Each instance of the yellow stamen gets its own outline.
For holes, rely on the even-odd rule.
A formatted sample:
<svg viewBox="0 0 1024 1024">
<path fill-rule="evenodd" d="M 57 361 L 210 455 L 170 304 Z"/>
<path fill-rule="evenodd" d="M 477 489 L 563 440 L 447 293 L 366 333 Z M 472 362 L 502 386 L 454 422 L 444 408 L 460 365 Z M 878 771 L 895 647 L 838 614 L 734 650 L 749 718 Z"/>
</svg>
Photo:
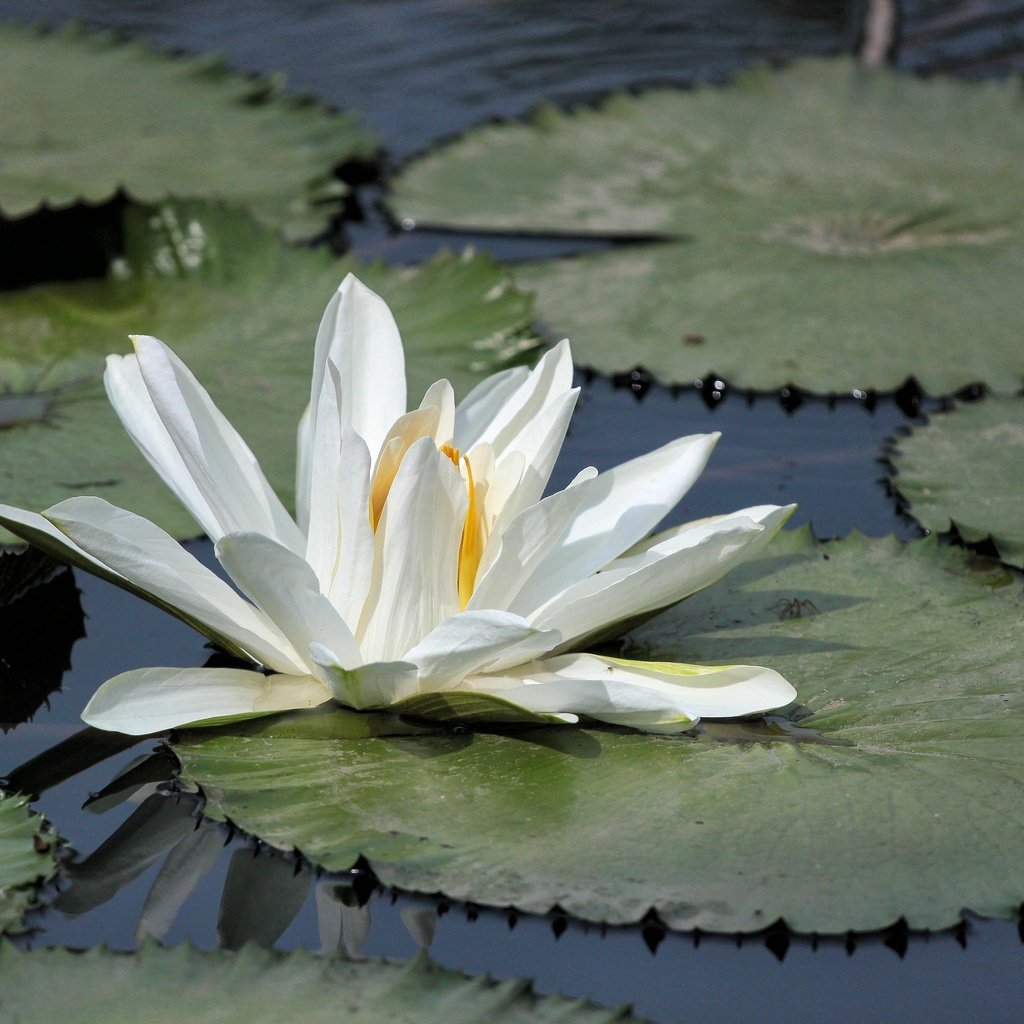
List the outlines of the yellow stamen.
<svg viewBox="0 0 1024 1024">
<path fill-rule="evenodd" d="M 458 588 L 461 611 L 466 608 L 474 589 L 486 538 L 486 528 L 483 515 L 482 502 L 477 501 L 477 488 L 474 480 L 471 463 L 468 457 L 463 457 L 467 474 L 467 486 L 469 501 L 460 546 L 458 566 Z M 451 450 L 447 445 L 441 449 L 451 457 Z"/>
<path fill-rule="evenodd" d="M 468 500 L 468 504 L 461 537 L 457 571 L 458 591 L 461 610 L 466 608 L 474 589 L 488 533 L 484 509 L 484 499 L 487 488 L 487 481 L 475 482 L 470 459 L 451 445 L 445 444 L 438 449 L 458 468 L 464 463 Z M 372 480 L 369 505 L 369 514 L 372 530 L 377 530 L 386 500 L 399 467 L 409 447 L 408 437 L 393 437 L 384 445 Z"/>
<path fill-rule="evenodd" d="M 410 447 L 421 438 L 432 435 L 437 428 L 438 412 L 435 408 L 423 408 L 407 412 L 394 423 L 383 444 L 371 480 L 369 507 L 369 516 L 372 529 L 376 532 L 389 493 L 402 462 Z"/>
</svg>

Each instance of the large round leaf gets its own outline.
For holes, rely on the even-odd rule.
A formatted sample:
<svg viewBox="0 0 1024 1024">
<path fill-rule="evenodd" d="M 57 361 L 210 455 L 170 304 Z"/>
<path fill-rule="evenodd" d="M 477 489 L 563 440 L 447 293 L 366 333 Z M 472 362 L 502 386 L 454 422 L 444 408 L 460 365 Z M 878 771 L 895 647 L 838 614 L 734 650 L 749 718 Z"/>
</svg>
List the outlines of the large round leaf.
<svg viewBox="0 0 1024 1024">
<path fill-rule="evenodd" d="M 536 293 L 538 314 L 556 336 L 570 335 L 578 361 L 609 373 L 642 365 L 658 379 L 675 383 L 721 378 L 733 385 L 763 390 L 795 385 L 820 394 L 895 389 L 912 376 L 931 394 L 947 394 L 973 382 L 985 382 L 998 391 L 1018 390 L 1024 383 L 1024 356 L 1019 325 L 1024 314 L 1019 284 L 1024 274 L 1024 245 L 975 246 L 971 252 L 927 250 L 838 259 L 784 244 L 717 240 L 701 243 L 618 248 L 609 253 L 522 267 L 516 281 Z"/>
<path fill-rule="evenodd" d="M 797 931 L 829 933 L 883 928 L 903 917 L 914 928 L 948 928 L 966 907 L 981 914 L 1013 916 L 1024 898 L 1024 699 L 1020 580 L 999 565 L 928 540 L 908 544 L 860 536 L 821 545 L 803 530 L 782 534 L 763 557 L 630 636 L 629 657 L 766 664 L 784 672 L 799 690 L 802 736 L 751 725 L 711 725 L 702 736 L 677 738 L 556 727 L 509 735 L 457 734 L 352 738 L 339 714 L 339 739 L 301 739 L 301 718 L 239 735 L 194 733 L 174 744 L 186 778 L 202 786 L 209 813 L 227 817 L 277 847 L 296 847 L 317 864 L 342 870 L 363 854 L 385 884 L 543 913 L 556 905 L 581 918 L 619 923 L 639 921 L 652 906 L 670 927 L 730 931 L 758 930 L 781 918 Z"/>
<path fill-rule="evenodd" d="M 972 543 L 991 538 L 1004 562 L 1024 568 L 1024 400 L 1010 397 L 956 406 L 952 411 L 932 416 L 926 426 L 915 428 L 908 436 L 897 438 L 891 460 L 897 474 L 890 481 L 907 504 L 909 514 L 929 531 L 945 532 L 955 527 L 961 537 Z"/>
<path fill-rule="evenodd" d="M 397 180 L 392 205 L 397 215 L 418 222 L 504 231 L 664 237 L 665 245 L 620 245 L 608 253 L 542 263 L 523 269 L 522 281 L 538 291 L 538 312 L 557 335 L 570 335 L 581 360 L 605 372 L 626 370 L 639 361 L 664 381 L 689 382 L 714 372 L 738 386 L 766 389 L 793 383 L 818 392 L 897 388 L 912 375 L 931 393 L 948 393 L 977 380 L 1010 392 L 1024 381 L 1019 332 L 1024 309 L 1018 285 L 1024 265 L 1024 120 L 1017 82 L 977 84 L 937 79 L 925 82 L 884 71 L 862 72 L 851 61 L 818 59 L 778 72 L 762 68 L 742 75 L 730 86 L 613 97 L 600 107 L 560 112 L 545 107 L 528 124 L 488 125 L 411 164 Z"/>
<path fill-rule="evenodd" d="M 138 44 L 125 44 L 108 35 L 90 35 L 76 26 L 55 34 L 7 27 L 0 29 L 0 153 L 0 213 L 10 219 L 39 209 L 106 200 L 122 188 L 143 202 L 157 202 L 176 195 L 204 195 L 246 205 L 261 219 L 301 238 L 323 231 L 331 208 L 321 204 L 341 197 L 346 189 L 331 175 L 334 167 L 350 159 L 370 159 L 378 148 L 372 136 L 350 115 L 336 115 L 307 98 L 285 96 L 278 79 L 247 76 L 230 71 L 219 59 L 171 57 Z"/>
<path fill-rule="evenodd" d="M 150 518 L 180 538 L 197 534 L 197 527 L 135 449 L 109 407 L 100 382 L 105 353 L 129 350 L 128 333 L 156 334 L 179 353 L 256 452 L 270 480 L 287 502 L 293 494 L 296 427 L 309 396 L 313 341 L 324 306 L 347 271 L 355 271 L 390 303 L 404 335 L 411 397 L 419 395 L 436 377 L 449 376 L 460 395 L 486 373 L 520 357 L 529 346 L 530 301 L 487 256 L 441 254 L 422 268 L 394 268 L 282 245 L 273 231 L 228 208 L 197 203 L 173 203 L 154 208 L 131 208 L 125 213 L 126 253 L 106 280 L 55 284 L 0 294 L 0 408 L 0 421 L 6 424 L 0 447 L 0 473 L 6 502 L 36 510 L 77 493 L 95 493 Z"/>
<path fill-rule="evenodd" d="M 299 952 L 282 955 L 250 945 L 235 953 L 204 953 L 184 945 L 168 950 L 152 944 L 129 956 L 97 948 L 83 954 L 61 949 L 39 949 L 25 954 L 9 946 L 0 950 L 0 966 L 5 984 L 1 1003 L 6 1018 L 24 1024 L 47 1024 L 60 1019 L 118 1024 L 144 1019 L 150 1024 L 173 1024 L 190 1019 L 219 1024 L 251 1024 L 255 1021 L 301 1020 L 306 1024 L 375 1024 L 385 1021 L 395 1024 L 475 1024 L 484 1020 L 502 1024 L 539 1024 L 551 1020 L 564 1024 L 609 1024 L 639 1020 L 625 1009 L 607 1010 L 582 1000 L 536 995 L 526 982 L 474 978 L 440 968 L 422 954 L 406 964 L 383 961 L 354 961 Z M 70 1019 L 68 993 L 74 993 Z"/>
<path fill-rule="evenodd" d="M 25 912 L 36 902 L 35 886 L 37 882 L 51 877 L 56 869 L 55 853 L 56 837 L 43 829 L 43 818 L 27 810 L 27 798 L 0 793 L 0 933 L 18 930 Z"/>
</svg>

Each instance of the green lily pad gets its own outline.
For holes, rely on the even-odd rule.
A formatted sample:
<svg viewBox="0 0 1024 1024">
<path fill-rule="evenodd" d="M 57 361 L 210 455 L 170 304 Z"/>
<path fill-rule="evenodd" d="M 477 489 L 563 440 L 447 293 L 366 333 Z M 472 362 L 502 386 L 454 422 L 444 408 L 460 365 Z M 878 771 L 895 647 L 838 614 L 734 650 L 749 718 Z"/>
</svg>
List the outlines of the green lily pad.
<svg viewBox="0 0 1024 1024">
<path fill-rule="evenodd" d="M 63 949 L 37 949 L 25 954 L 8 945 L 0 949 L 0 967 L 5 983 L 2 1007 L 6 1018 L 24 1024 L 46 1024 L 68 1016 L 68 992 L 73 992 L 75 1021 L 137 1022 L 141 1006 L 150 1024 L 174 1024 L 188 1018 L 225 1024 L 250 1024 L 254 1021 L 300 1019 L 307 1024 L 336 1024 L 343 1019 L 358 1024 L 386 1021 L 396 1024 L 473 1024 L 485 1020 L 503 1024 L 539 1024 L 548 1020 L 568 1024 L 603 1024 L 638 1021 L 627 1009 L 607 1010 L 586 1001 L 535 994 L 527 982 L 474 978 L 438 967 L 422 953 L 406 964 L 379 960 L 359 961 L 323 957 L 300 951 L 285 955 L 250 945 L 235 953 L 201 952 L 187 946 L 165 949 L 149 943 L 131 956 L 96 947 L 82 954 Z"/>
<path fill-rule="evenodd" d="M 0 793 L 0 934 L 19 930 L 24 915 L 36 902 L 35 886 L 38 881 L 47 879 L 53 875 L 56 869 L 55 853 L 56 837 L 46 829 L 42 818 L 27 809 L 27 798 Z M 5 987 L 4 1005 L 5 1010 L 7 993 Z"/>
<path fill-rule="evenodd" d="M 258 78 L 231 71 L 219 58 L 176 58 L 136 43 L 130 44 L 73 26 L 59 33 L 0 27 L 0 92 L 5 99 L 0 117 L 0 211 L 7 218 L 23 216 L 45 206 L 53 208 L 104 201 L 123 189 L 140 202 L 156 203 L 177 195 L 204 195 L 246 206 L 265 222 L 296 238 L 320 233 L 346 189 L 332 174 L 334 167 L 353 159 L 371 160 L 378 148 L 375 139 L 349 114 L 334 114 L 309 98 L 285 95 L 280 78 Z"/>
<path fill-rule="evenodd" d="M 1024 569 L 1024 402 L 1020 398 L 994 399 L 956 406 L 953 410 L 932 416 L 926 426 L 913 429 L 909 436 L 897 438 L 891 460 L 896 472 L 889 482 L 905 501 L 908 513 L 928 531 L 945 532 L 954 528 L 968 543 L 991 539 L 1003 561 Z"/>
<path fill-rule="evenodd" d="M 608 252 L 524 266 L 518 279 L 537 292 L 537 312 L 555 336 L 569 335 L 580 360 L 604 372 L 624 371 L 640 362 L 663 381 L 688 383 L 715 374 L 738 386 L 765 390 L 793 384 L 817 392 L 896 389 L 911 375 L 930 393 L 949 393 L 978 380 L 1007 393 L 1024 383 L 1019 331 L 1024 309 L 1018 288 L 1024 266 L 1024 120 L 1018 83 L 914 79 L 883 70 L 864 72 L 848 59 L 814 59 L 777 71 L 762 68 L 742 74 L 729 86 L 612 97 L 598 108 L 540 109 L 529 123 L 488 125 L 410 164 L 395 182 L 392 210 L 417 223 L 501 231 L 661 237 L 662 245 L 620 245 Z"/>
<path fill-rule="evenodd" d="M 629 657 L 770 665 L 795 683 L 800 701 L 785 728 L 709 726 L 696 737 L 658 737 L 608 729 L 543 728 L 508 734 L 457 733 L 356 738 L 342 727 L 335 739 L 257 734 L 183 735 L 174 745 L 185 779 L 202 787 L 208 814 L 227 818 L 278 848 L 297 848 L 315 863 L 342 870 L 363 854 L 384 884 L 487 904 L 544 913 L 556 905 L 582 919 L 624 923 L 640 921 L 652 906 L 668 926 L 730 932 L 758 930 L 781 918 L 797 931 L 827 933 L 884 928 L 903 917 L 913 929 L 949 928 L 966 908 L 985 915 L 1013 917 L 1024 898 L 1024 649 L 1020 644 L 1022 595 L 1020 578 L 996 563 L 927 539 L 909 544 L 857 535 L 824 545 L 804 530 L 783 533 L 760 558 L 628 636 Z"/>
<path fill-rule="evenodd" d="M 255 451 L 268 477 L 287 503 L 293 498 L 295 437 L 299 417 L 308 400 L 314 336 L 325 305 L 344 275 L 351 270 L 386 298 L 395 314 L 405 339 L 410 395 L 418 397 L 437 377 L 448 376 L 460 395 L 488 373 L 517 360 L 535 344 L 530 337 L 531 301 L 488 256 L 444 253 L 420 268 L 395 268 L 283 245 L 272 231 L 235 210 L 217 205 L 180 202 L 153 208 L 129 208 L 125 215 L 126 250 L 105 280 L 46 285 L 0 294 L 0 423 L 7 423 L 0 447 L 0 473 L 6 502 L 36 511 L 75 494 L 94 493 L 151 519 L 179 538 L 198 534 L 196 525 L 135 449 L 107 402 L 100 380 L 106 353 L 129 351 L 128 333 L 157 334 L 180 354 Z"/>
</svg>

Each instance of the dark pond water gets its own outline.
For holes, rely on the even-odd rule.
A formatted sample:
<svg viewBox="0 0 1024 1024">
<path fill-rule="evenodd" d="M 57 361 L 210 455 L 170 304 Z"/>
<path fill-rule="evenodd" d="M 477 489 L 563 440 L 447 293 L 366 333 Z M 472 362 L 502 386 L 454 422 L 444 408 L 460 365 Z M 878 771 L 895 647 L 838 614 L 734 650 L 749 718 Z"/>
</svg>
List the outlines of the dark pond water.
<svg viewBox="0 0 1024 1024">
<path fill-rule="evenodd" d="M 614 90 L 660 83 L 687 83 L 720 79 L 750 62 L 835 51 L 853 43 L 858 27 L 844 0 L 728 0 L 649 0 L 639 5 L 604 0 L 485 2 L 474 0 L 280 0 L 240 3 L 229 0 L 181 0 L 177 3 L 113 0 L 2 0 L 0 16 L 61 24 L 71 17 L 192 52 L 219 51 L 242 68 L 258 71 L 283 70 L 294 88 L 309 91 L 328 102 L 360 110 L 394 155 L 402 157 L 488 117 L 519 115 L 540 99 L 562 102 L 595 97 Z"/>
<path fill-rule="evenodd" d="M 115 674 L 142 665 L 203 663 L 210 653 L 187 627 L 99 581 L 82 576 L 80 610 L 65 577 L 47 584 L 44 593 L 62 613 L 17 626 L 23 649 L 54 650 L 50 681 L 64 685 L 32 721 L 0 736 L 0 772 L 41 793 L 38 805 L 78 852 L 70 878 L 49 894 L 56 905 L 35 915 L 26 943 L 131 948 L 141 918 L 163 941 L 234 945 L 250 936 L 286 948 L 343 948 L 353 954 L 408 956 L 434 932 L 430 952 L 442 964 L 476 973 L 534 977 L 541 991 L 587 996 L 610 1006 L 632 1001 L 640 1014 L 661 1021 L 1019 1021 L 1023 951 L 1017 922 L 970 922 L 959 932 L 926 937 L 900 933 L 816 942 L 779 933 L 745 940 L 598 927 L 454 906 L 438 917 L 436 900 L 370 893 L 347 879 L 315 875 L 206 823 L 195 829 L 194 805 L 162 785 L 171 768 L 152 740 L 108 752 L 77 741 L 79 711 L 98 684 Z M 190 51 L 219 50 L 244 69 L 286 71 L 293 84 L 340 106 L 357 106 L 397 160 L 487 117 L 519 115 L 542 96 L 560 102 L 583 101 L 617 88 L 721 79 L 751 61 L 849 49 L 857 40 L 856 3 L 756 0 L 618 3 L 479 2 L 431 0 L 328 2 L 193 0 L 176 4 L 78 0 L 0 0 L 0 18 L 64 20 L 69 16 Z M 857 527 L 871 534 L 915 535 L 880 483 L 885 439 L 910 422 L 907 403 L 756 398 L 713 387 L 672 394 L 639 378 L 588 381 L 554 483 L 561 486 L 585 463 L 605 467 L 688 432 L 721 430 L 724 436 L 707 472 L 674 515 L 680 520 L 767 501 L 800 503 L 797 522 L 811 522 L 820 536 L 842 535 Z M 409 262 L 462 239 L 422 234 L 392 236 L 374 216 L 347 235 L 360 252 Z M 173 846 L 184 840 L 202 876 L 177 875 L 159 907 L 145 901 Z M 548 255 L 565 241 L 481 239 L 480 243 L 508 260 Z M 84 802 L 141 758 L 134 782 L 82 809 Z M 91 751 L 111 756 L 76 773 L 71 769 Z M 202 560 L 212 562 L 208 543 L 191 545 Z M 17 773 L 17 767 L 60 744 L 60 748 Z M 71 668 L 61 677 L 62 658 L 70 651 Z"/>
</svg>

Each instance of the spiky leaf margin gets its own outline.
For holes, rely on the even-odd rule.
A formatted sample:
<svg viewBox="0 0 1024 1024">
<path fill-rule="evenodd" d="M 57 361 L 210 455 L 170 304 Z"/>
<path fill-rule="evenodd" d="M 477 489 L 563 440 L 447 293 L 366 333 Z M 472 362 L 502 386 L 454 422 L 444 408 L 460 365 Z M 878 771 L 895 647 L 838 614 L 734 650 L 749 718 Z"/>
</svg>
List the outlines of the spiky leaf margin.
<svg viewBox="0 0 1024 1024">
<path fill-rule="evenodd" d="M 557 907 L 586 920 L 631 924 L 653 909 L 671 927 L 753 932 L 781 919 L 797 931 L 827 933 L 881 929 L 902 918 L 915 929 L 952 927 L 964 911 L 1012 918 L 1024 898 L 1024 649 L 1021 644 L 1021 578 L 995 563 L 929 539 L 908 544 L 858 535 L 823 545 L 802 529 L 781 534 L 763 556 L 630 635 L 624 652 L 637 659 L 769 665 L 793 681 L 801 703 L 788 712 L 797 733 L 747 727 L 732 745 L 716 740 L 711 730 L 695 737 L 657 737 L 607 729 L 542 728 L 499 735 L 466 732 L 398 736 L 379 718 L 368 738 L 343 725 L 332 740 L 320 720 L 315 738 L 303 739 L 295 721 L 242 734 L 184 735 L 174 745 L 187 781 L 202 788 L 208 814 L 226 818 L 279 848 L 295 848 L 326 869 L 346 869 L 362 854 L 386 885 L 541 913 Z"/>
<path fill-rule="evenodd" d="M 384 1020 L 397 1024 L 472 1024 L 488 1020 L 500 1024 L 606 1024 L 640 1022 L 625 1009 L 606 1010 L 586 1001 L 535 994 L 527 981 L 474 978 L 443 969 L 421 954 L 406 964 L 383 961 L 356 961 L 312 955 L 302 950 L 285 955 L 249 945 L 236 953 L 201 952 L 184 945 L 169 950 L 149 943 L 132 956 L 97 948 L 80 954 L 62 949 L 39 949 L 25 954 L 9 946 L 0 949 L 0 969 L 4 978 L 3 1010 L 21 1024 L 45 1024 L 68 1015 L 68 992 L 73 992 L 75 1021 L 136 1022 L 142 1005 L 148 1024 L 178 1024 L 182 1019 L 215 1020 L 220 1024 L 250 1024 L 254 1020 L 287 1020 L 299 1013 L 304 1024 L 375 1024 Z"/>
<path fill-rule="evenodd" d="M 1002 561 L 1024 569 L 1024 399 L 1017 397 L 957 405 L 953 410 L 931 416 L 928 423 L 895 440 L 891 461 L 896 473 L 889 478 L 893 488 L 904 499 L 908 513 L 928 531 L 945 532 L 954 528 L 965 541 L 976 543 L 991 539 Z"/>
<path fill-rule="evenodd" d="M 0 793 L 0 934 L 21 930 L 24 914 L 36 904 L 36 884 L 53 876 L 56 870 L 56 837 L 48 828 L 40 816 L 28 810 L 28 802 L 25 797 Z"/>
<path fill-rule="evenodd" d="M 537 292 L 538 314 L 554 337 L 570 336 L 580 361 L 610 374 L 641 364 L 663 381 L 688 384 L 714 374 L 737 386 L 768 390 L 791 384 L 821 393 L 897 389 L 910 376 L 934 394 L 947 394 L 978 380 L 1006 393 L 1024 384 L 1019 281 L 1024 270 L 1024 121 L 1019 83 L 910 78 L 883 69 L 866 73 L 848 59 L 814 59 L 777 71 L 761 68 L 743 73 L 730 85 L 613 96 L 598 108 L 540 109 L 529 123 L 486 125 L 410 164 L 396 180 L 391 204 L 396 216 L 427 224 L 500 231 L 661 237 L 663 245 L 620 245 L 608 252 L 522 267 L 520 281 Z"/>
<path fill-rule="evenodd" d="M 22 217 L 44 206 L 57 209 L 81 202 L 100 203 L 123 189 L 139 202 L 156 203 L 180 195 L 208 196 L 244 205 L 263 221 L 296 238 L 322 233 L 347 188 L 332 175 L 335 167 L 352 159 L 371 160 L 378 150 L 376 139 L 350 114 L 336 114 L 310 98 L 286 94 L 281 76 L 257 77 L 234 72 L 220 58 L 171 56 L 140 43 L 129 43 L 73 25 L 58 33 L 0 26 L 0 152 L 0 213 L 7 218 Z"/>
</svg>

